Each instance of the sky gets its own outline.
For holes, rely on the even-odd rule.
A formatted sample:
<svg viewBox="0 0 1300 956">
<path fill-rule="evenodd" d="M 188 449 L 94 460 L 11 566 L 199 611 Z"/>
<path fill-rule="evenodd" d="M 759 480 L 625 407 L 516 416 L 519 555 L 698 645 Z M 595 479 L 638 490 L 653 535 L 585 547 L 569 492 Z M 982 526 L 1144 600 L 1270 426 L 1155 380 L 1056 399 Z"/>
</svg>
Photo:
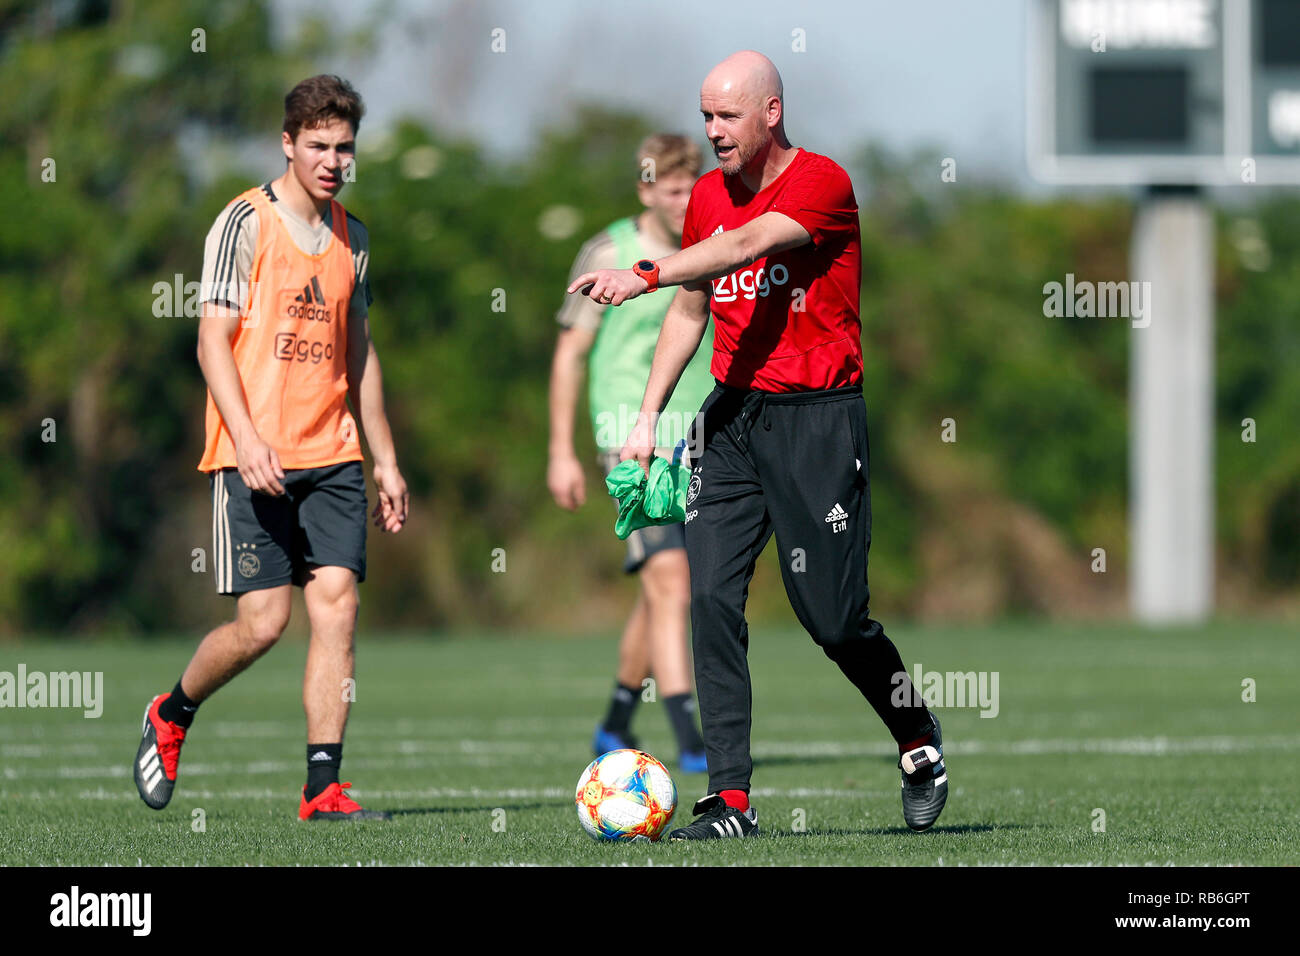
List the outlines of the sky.
<svg viewBox="0 0 1300 956">
<path fill-rule="evenodd" d="M 1025 0 L 806 0 L 800 3 L 751 0 L 723 4 L 670 0 L 651 5 L 623 0 L 390 0 L 346 4 L 334 1 L 331 12 L 340 27 L 378 21 L 377 55 L 356 58 L 342 67 L 367 100 L 367 133 L 406 114 L 476 138 L 502 157 L 522 158 L 541 127 L 564 124 L 577 103 L 591 102 L 643 112 L 655 125 L 704 137 L 698 106 L 698 85 L 713 64 L 737 49 L 755 48 L 773 59 L 785 80 L 787 132 L 795 144 L 836 157 L 874 141 L 902 151 L 925 148 L 956 160 L 958 172 L 1023 185 L 1029 183 L 1024 156 Z M 287 29 L 297 11 L 320 6 L 298 0 L 279 0 L 275 8 L 281 29 Z"/>
</svg>

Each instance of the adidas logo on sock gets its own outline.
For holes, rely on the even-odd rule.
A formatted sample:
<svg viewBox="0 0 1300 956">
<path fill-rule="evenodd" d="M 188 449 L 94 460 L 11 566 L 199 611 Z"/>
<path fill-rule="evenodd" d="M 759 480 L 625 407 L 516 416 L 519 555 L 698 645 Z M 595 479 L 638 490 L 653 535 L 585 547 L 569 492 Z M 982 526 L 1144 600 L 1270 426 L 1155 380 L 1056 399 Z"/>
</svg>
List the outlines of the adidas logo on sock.
<svg viewBox="0 0 1300 956">
<path fill-rule="evenodd" d="M 323 751 L 318 751 L 311 756 L 310 761 L 322 761 L 330 759 L 330 755 Z"/>
<path fill-rule="evenodd" d="M 842 507 L 838 501 L 825 518 L 825 522 L 832 525 L 833 533 L 839 533 L 847 529 L 847 524 L 848 514 Z"/>
</svg>

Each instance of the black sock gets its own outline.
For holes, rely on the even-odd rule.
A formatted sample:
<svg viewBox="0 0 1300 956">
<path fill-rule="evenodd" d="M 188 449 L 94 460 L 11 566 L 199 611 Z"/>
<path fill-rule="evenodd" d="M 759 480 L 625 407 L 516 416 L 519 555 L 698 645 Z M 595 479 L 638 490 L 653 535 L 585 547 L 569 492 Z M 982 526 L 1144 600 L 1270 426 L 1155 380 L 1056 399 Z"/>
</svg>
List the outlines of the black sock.
<svg viewBox="0 0 1300 956">
<path fill-rule="evenodd" d="M 338 782 L 339 772 L 341 762 L 342 742 L 330 744 L 308 744 L 306 749 L 308 773 L 306 789 L 306 799 L 310 801 L 324 791 L 330 784 Z"/>
<path fill-rule="evenodd" d="M 603 725 L 605 730 L 615 733 L 624 734 L 628 732 L 633 712 L 640 698 L 640 688 L 630 688 L 617 683 Z"/>
<path fill-rule="evenodd" d="M 697 752 L 703 750 L 703 741 L 696 727 L 694 716 L 695 708 L 693 697 L 689 692 L 664 698 L 673 730 L 675 734 L 680 752 Z"/>
<path fill-rule="evenodd" d="M 179 680 L 171 693 L 159 706 L 159 715 L 163 720 L 174 723 L 183 728 L 188 729 L 192 724 L 199 704 L 195 702 L 185 695 Z"/>
</svg>

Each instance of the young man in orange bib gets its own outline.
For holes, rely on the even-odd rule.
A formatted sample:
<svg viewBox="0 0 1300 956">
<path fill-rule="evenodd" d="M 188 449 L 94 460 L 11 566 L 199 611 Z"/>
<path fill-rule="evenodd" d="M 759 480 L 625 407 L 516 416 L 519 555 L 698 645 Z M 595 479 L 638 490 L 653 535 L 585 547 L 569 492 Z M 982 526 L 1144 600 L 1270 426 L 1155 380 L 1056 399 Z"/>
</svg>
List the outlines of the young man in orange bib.
<svg viewBox="0 0 1300 956">
<path fill-rule="evenodd" d="M 301 820 L 387 818 L 387 814 L 362 809 L 339 782 L 342 743 L 349 710 L 359 583 L 365 576 L 366 497 L 360 431 L 369 442 L 378 501 L 372 515 L 377 528 L 396 533 L 407 519 L 408 498 L 384 408 L 379 360 L 369 334 L 368 233 L 335 199 L 355 154 L 355 135 L 365 107 L 356 91 L 340 77 L 321 75 L 302 81 L 286 96 L 282 143 L 288 167 L 281 177 L 238 195 L 218 217 L 206 240 L 198 359 L 208 387 L 205 450 L 198 469 L 209 474 L 213 498 L 213 559 L 218 593 L 236 596 L 236 618 L 206 635 L 173 690 L 153 698 L 146 711 L 133 774 L 142 800 L 154 810 L 167 806 L 175 787 L 180 749 L 200 704 L 275 644 L 290 619 L 292 585 L 302 586 L 311 632 L 303 690 L 307 729 L 307 778 L 298 807 Z"/>
</svg>

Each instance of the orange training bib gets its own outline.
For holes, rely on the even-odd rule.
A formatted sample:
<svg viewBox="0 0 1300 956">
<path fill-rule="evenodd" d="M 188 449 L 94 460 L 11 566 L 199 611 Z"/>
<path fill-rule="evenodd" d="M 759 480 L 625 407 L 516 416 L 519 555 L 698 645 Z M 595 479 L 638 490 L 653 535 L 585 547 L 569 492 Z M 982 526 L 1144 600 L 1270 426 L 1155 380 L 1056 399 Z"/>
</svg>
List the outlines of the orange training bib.
<svg viewBox="0 0 1300 956">
<path fill-rule="evenodd" d="M 363 459 L 356 424 L 346 405 L 347 377 L 348 310 L 355 282 L 355 267 L 348 239 L 346 213 L 341 205 L 331 200 L 333 238 L 323 254 L 309 255 L 299 250 L 260 186 L 236 198 L 251 202 L 259 218 L 259 232 L 241 322 L 232 342 L 233 353 L 254 426 L 262 439 L 274 448 L 284 469 L 310 468 Z M 209 390 L 207 397 L 205 453 L 198 467 L 202 472 L 237 465 L 233 441 Z"/>
</svg>

